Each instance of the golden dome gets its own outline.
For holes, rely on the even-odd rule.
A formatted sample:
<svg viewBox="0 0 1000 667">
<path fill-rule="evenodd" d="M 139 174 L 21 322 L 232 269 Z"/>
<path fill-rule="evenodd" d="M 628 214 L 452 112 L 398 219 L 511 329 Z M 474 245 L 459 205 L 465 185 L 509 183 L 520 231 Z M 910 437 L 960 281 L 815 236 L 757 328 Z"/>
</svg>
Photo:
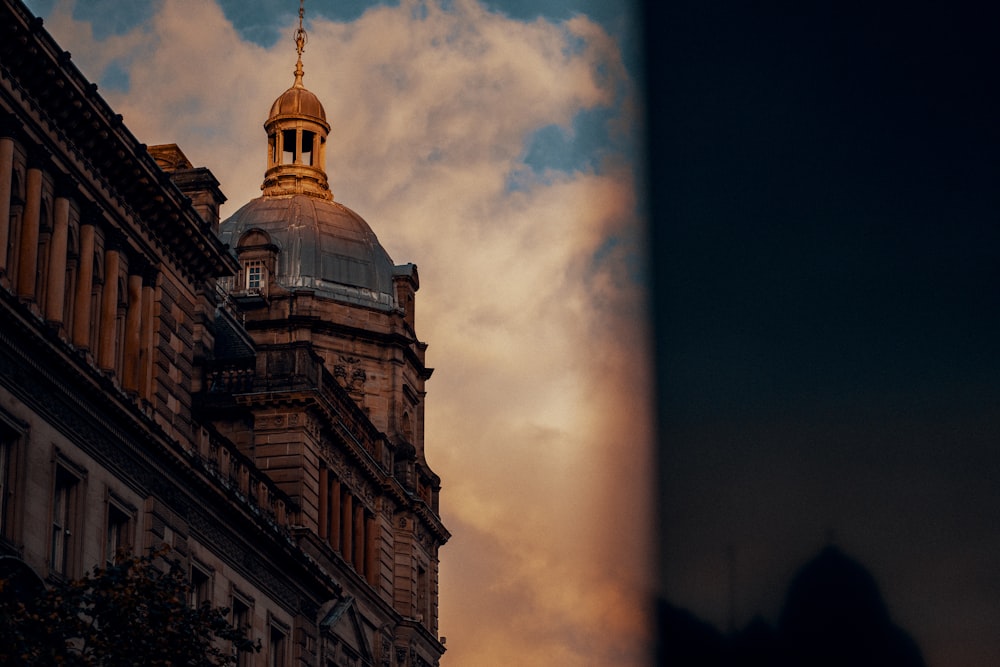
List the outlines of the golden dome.
<svg viewBox="0 0 1000 667">
<path fill-rule="evenodd" d="M 272 105 L 269 116 L 269 121 L 281 116 L 310 117 L 316 119 L 325 124 L 326 120 L 325 110 L 316 95 L 301 85 L 301 78 L 297 77 L 296 83 L 277 98 Z"/>
</svg>

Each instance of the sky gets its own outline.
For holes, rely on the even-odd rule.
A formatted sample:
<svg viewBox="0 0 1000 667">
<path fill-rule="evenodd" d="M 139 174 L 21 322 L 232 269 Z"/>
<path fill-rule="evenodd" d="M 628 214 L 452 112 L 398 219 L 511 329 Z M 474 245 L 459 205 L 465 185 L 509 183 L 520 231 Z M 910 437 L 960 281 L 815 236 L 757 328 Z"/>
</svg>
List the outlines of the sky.
<svg viewBox="0 0 1000 667">
<path fill-rule="evenodd" d="M 440 634 L 448 638 L 444 666 L 645 665 L 648 631 L 651 404 L 640 171 L 639 62 L 634 16 L 629 5 L 583 0 L 541 2 L 457 0 L 384 2 L 307 0 L 304 84 L 322 100 L 331 126 L 326 166 L 335 199 L 364 216 L 396 263 L 416 262 L 422 276 L 415 317 L 434 375 L 427 385 L 426 448 L 428 463 L 442 478 L 441 514 L 453 537 L 440 553 Z M 261 193 L 267 140 L 262 127 L 273 100 L 293 83 L 298 2 L 263 0 L 33 0 L 27 4 L 143 144 L 176 143 L 195 165 L 211 168 L 229 199 L 222 218 Z"/>
<path fill-rule="evenodd" d="M 793 572 L 827 544 L 834 544 L 873 572 L 894 621 L 912 635 L 930 667 L 1000 665 L 1000 450 L 1000 310 L 1000 160 L 997 11 L 971 2 L 703 2 L 676 0 L 653 7 L 645 22 L 651 52 L 648 85 L 653 317 L 657 353 L 659 448 L 657 589 L 665 599 L 726 631 L 731 610 L 739 628 L 758 614 L 774 623 Z"/>
</svg>

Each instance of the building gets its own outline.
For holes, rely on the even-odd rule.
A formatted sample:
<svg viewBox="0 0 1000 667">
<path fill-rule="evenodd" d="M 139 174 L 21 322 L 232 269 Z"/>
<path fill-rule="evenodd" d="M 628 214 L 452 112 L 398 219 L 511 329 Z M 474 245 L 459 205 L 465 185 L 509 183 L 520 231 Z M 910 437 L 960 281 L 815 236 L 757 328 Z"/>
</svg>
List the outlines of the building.
<svg viewBox="0 0 1000 667">
<path fill-rule="evenodd" d="M 190 569 L 194 599 L 232 608 L 233 621 L 249 624 L 264 646 L 263 654 L 240 656 L 244 664 L 335 667 L 438 665 L 445 649 L 437 628 L 438 549 L 450 538 L 438 515 L 439 480 L 424 459 L 423 418 L 426 346 L 415 335 L 414 303 L 419 281 L 415 265 L 394 265 L 364 219 L 332 199 L 324 169 L 329 128 L 322 105 L 303 85 L 303 31 L 297 34 L 298 55 L 293 85 L 275 100 L 264 128 L 268 149 L 262 194 L 219 225 L 223 194 L 210 170 L 193 167 L 177 146 L 144 147 L 19 0 L 0 0 L 0 567 L 29 569 L 45 582 L 78 576 L 127 545 L 137 551 L 166 542 Z"/>
</svg>

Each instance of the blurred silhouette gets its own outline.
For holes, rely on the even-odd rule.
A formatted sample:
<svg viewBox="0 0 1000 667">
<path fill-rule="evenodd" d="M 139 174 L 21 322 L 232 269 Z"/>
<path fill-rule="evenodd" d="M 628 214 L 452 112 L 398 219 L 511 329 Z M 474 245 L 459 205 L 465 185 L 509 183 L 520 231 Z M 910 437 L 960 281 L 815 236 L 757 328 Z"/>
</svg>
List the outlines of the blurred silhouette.
<svg viewBox="0 0 1000 667">
<path fill-rule="evenodd" d="M 660 604 L 660 632 L 657 664 L 666 667 L 704 666 L 709 667 L 926 667 L 918 645 L 907 633 L 893 623 L 873 577 L 862 565 L 833 546 L 827 546 L 796 573 L 790 584 L 777 626 L 773 629 L 762 617 L 757 617 L 741 630 L 725 635 L 687 611 L 664 601 Z"/>
</svg>

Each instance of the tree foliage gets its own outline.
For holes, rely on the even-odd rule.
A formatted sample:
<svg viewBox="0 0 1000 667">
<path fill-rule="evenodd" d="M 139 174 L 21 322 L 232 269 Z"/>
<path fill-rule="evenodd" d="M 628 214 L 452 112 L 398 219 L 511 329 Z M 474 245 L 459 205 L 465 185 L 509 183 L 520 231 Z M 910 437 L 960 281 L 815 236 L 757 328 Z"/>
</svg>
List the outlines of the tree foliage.
<svg viewBox="0 0 1000 667">
<path fill-rule="evenodd" d="M 0 579 L 0 664 L 21 667 L 64 665 L 71 667 L 133 667 L 138 664 L 153 667 L 219 667 L 236 664 L 236 651 L 260 651 L 260 643 L 247 638 L 247 628 L 235 628 L 227 621 L 228 609 L 214 606 L 207 602 L 196 608 L 189 604 L 191 586 L 179 561 L 170 557 L 168 548 L 164 547 L 141 557 L 123 553 L 109 567 L 96 567 L 80 579 L 55 583 L 27 599 L 11 594 L 12 581 Z"/>
</svg>

